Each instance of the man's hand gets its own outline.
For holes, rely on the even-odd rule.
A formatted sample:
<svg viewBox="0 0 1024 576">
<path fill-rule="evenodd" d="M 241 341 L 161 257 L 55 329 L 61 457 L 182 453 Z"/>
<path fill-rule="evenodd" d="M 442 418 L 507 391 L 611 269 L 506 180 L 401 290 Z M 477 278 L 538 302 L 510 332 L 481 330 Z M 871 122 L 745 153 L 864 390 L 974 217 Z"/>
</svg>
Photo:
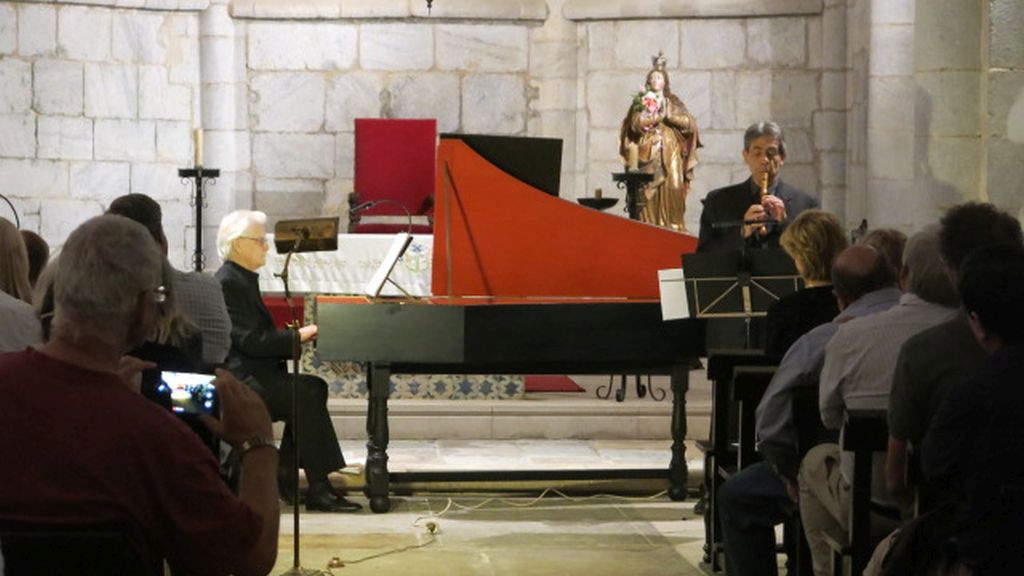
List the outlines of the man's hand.
<svg viewBox="0 0 1024 576">
<path fill-rule="evenodd" d="M 763 221 L 768 217 L 764 207 L 759 204 L 752 204 L 743 215 L 743 222 L 758 221 Z M 759 224 L 745 224 L 741 227 L 742 237 L 745 239 L 756 233 L 764 237 L 767 233 L 767 226 Z"/>
<path fill-rule="evenodd" d="M 309 325 L 303 326 L 298 329 L 299 334 L 301 343 L 305 343 L 312 340 L 316 339 L 318 332 L 318 326 L 315 324 L 311 324 Z"/>
<path fill-rule="evenodd" d="M 119 377 L 126 387 L 136 393 L 140 393 L 141 383 L 141 372 L 148 369 L 157 368 L 156 364 L 152 362 L 142 360 L 132 356 L 125 355 L 121 357 L 117 372 Z"/>
<path fill-rule="evenodd" d="M 221 412 L 220 420 L 204 414 L 199 417 L 210 431 L 226 442 L 236 447 L 247 440 L 255 438 L 272 438 L 272 426 L 270 417 L 263 399 L 255 392 L 237 379 L 228 371 L 217 368 L 214 383 L 220 400 Z"/>
<path fill-rule="evenodd" d="M 764 196 L 761 203 L 766 212 L 771 219 L 781 222 L 785 220 L 787 215 L 784 202 L 776 196 L 768 194 Z"/>
</svg>

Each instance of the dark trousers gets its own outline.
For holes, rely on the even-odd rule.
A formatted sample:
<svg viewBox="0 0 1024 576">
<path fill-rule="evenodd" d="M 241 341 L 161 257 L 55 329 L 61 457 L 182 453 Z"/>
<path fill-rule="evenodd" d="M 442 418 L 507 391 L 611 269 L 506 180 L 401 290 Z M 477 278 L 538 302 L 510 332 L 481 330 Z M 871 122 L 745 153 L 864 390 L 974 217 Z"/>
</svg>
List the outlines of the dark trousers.
<svg viewBox="0 0 1024 576">
<path fill-rule="evenodd" d="M 325 381 L 317 376 L 301 374 L 294 377 L 296 382 L 299 419 L 298 435 L 300 459 L 299 464 L 306 472 L 307 479 L 311 482 L 326 481 L 329 473 L 344 467 L 345 463 L 327 408 L 328 387 Z M 266 403 L 272 419 L 285 421 L 286 425 L 280 449 L 279 471 L 286 474 L 291 470 L 296 454 L 292 433 L 293 419 L 291 383 L 293 376 L 283 372 L 278 377 L 261 380 L 255 388 L 261 395 Z"/>
<path fill-rule="evenodd" d="M 717 504 L 726 558 L 726 571 L 729 576 L 774 576 L 778 573 L 776 556 L 774 526 L 783 522 L 796 511 L 796 507 L 788 495 L 783 481 L 766 462 L 759 462 L 739 472 L 723 483 L 717 494 Z"/>
</svg>

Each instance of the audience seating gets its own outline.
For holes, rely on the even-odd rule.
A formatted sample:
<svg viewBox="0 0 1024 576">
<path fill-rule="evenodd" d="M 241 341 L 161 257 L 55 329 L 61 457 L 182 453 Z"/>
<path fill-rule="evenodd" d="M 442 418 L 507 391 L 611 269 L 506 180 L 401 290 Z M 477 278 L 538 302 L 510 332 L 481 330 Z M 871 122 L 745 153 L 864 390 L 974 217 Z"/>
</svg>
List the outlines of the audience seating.
<svg viewBox="0 0 1024 576">
<path fill-rule="evenodd" d="M 751 391 L 748 387 L 739 392 L 739 397 L 747 407 L 745 411 L 749 414 L 749 423 L 744 427 L 740 422 L 740 411 L 732 409 L 736 401 L 733 379 L 735 370 L 740 367 L 766 367 L 773 370 L 772 364 L 762 350 L 740 349 L 719 349 L 708 351 L 707 376 L 712 385 L 712 420 L 709 440 L 697 442 L 705 457 L 704 484 L 708 500 L 705 515 L 705 532 L 704 561 L 714 573 L 722 570 L 721 528 L 718 521 L 715 501 L 719 487 L 730 474 L 734 473 L 740 463 L 739 447 L 744 445 L 753 451 L 753 414 L 764 388 L 757 395 L 757 399 L 751 399 Z M 741 428 L 750 434 L 750 441 L 736 443 Z M 752 455 L 744 454 L 743 465 L 749 465 L 753 459 Z"/>
<path fill-rule="evenodd" d="M 0 546 L 3 556 L 3 565 L 5 576 L 80 575 L 84 576 L 100 574 L 126 576 L 160 574 L 160 564 L 149 563 L 133 541 L 127 528 L 117 524 L 77 525 L 54 525 L 2 520 L 0 524 Z"/>
<path fill-rule="evenodd" d="M 830 539 L 829 543 L 833 550 L 833 575 L 861 575 L 879 538 L 875 538 L 872 531 L 872 511 L 883 512 L 872 504 L 871 493 L 873 474 L 873 460 L 875 452 L 885 452 L 888 445 L 888 428 L 886 410 L 849 410 L 845 413 L 842 437 L 840 443 L 841 450 L 852 452 L 854 456 L 854 473 L 851 485 L 851 512 L 847 542 L 838 542 Z"/>
</svg>

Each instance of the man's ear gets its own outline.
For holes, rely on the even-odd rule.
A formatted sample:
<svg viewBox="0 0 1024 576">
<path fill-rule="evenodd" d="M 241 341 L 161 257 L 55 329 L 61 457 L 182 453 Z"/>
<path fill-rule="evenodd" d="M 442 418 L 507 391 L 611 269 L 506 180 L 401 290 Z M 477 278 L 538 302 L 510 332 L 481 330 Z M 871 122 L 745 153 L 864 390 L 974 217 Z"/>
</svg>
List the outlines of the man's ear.
<svg viewBox="0 0 1024 576">
<path fill-rule="evenodd" d="M 132 311 L 128 328 L 128 338 L 129 342 L 133 347 L 139 345 L 150 337 L 148 332 L 150 328 L 147 324 L 148 292 L 144 291 L 137 295 Z"/>
<path fill-rule="evenodd" d="M 997 335 L 993 334 L 986 330 L 977 313 L 973 312 L 968 312 L 968 320 L 973 334 L 980 345 L 984 349 L 990 354 L 999 349 L 1002 345 L 1002 341 Z"/>
</svg>

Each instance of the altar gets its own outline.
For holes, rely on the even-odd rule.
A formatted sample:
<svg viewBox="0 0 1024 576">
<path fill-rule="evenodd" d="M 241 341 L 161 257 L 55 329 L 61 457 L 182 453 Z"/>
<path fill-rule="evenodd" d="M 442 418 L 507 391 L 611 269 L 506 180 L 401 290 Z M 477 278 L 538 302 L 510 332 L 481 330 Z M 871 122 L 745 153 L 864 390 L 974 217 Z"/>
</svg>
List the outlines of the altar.
<svg viewBox="0 0 1024 576">
<path fill-rule="evenodd" d="M 360 295 L 364 293 L 364 288 L 380 265 L 395 238 L 394 234 L 340 234 L 338 238 L 338 250 L 333 252 L 311 252 L 293 256 L 288 269 L 290 290 L 296 294 L 316 294 Z M 413 235 L 412 242 L 392 272 L 390 278 L 411 296 L 430 296 L 433 239 L 432 235 Z M 285 256 L 277 252 L 271 236 L 267 262 L 259 271 L 260 290 L 266 295 L 283 294 L 284 288 L 282 280 L 276 276 L 284 267 Z M 380 296 L 391 297 L 404 296 L 393 284 L 387 283 Z"/>
</svg>

